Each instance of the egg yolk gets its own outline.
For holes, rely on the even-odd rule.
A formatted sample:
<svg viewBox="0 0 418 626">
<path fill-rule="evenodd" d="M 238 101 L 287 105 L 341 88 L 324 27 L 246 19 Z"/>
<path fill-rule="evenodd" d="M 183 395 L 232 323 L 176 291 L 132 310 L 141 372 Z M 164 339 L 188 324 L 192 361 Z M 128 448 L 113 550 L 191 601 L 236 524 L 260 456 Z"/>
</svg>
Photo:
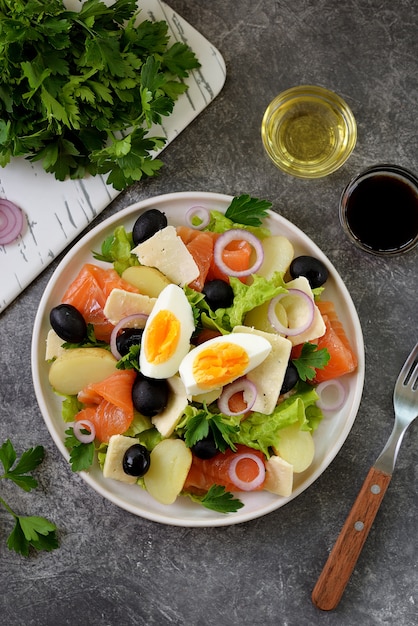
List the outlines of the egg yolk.
<svg viewBox="0 0 418 626">
<path fill-rule="evenodd" d="M 147 329 L 146 342 L 144 347 L 146 358 L 148 362 L 157 365 L 166 362 L 175 352 L 179 342 L 181 325 L 179 321 L 171 311 L 167 310 L 161 310 L 155 315 Z"/>
<path fill-rule="evenodd" d="M 217 386 L 223 386 L 242 375 L 249 363 L 249 357 L 245 349 L 238 345 L 233 343 L 217 343 L 208 348 L 202 350 L 196 357 L 193 362 L 193 375 L 196 382 L 202 389 L 208 389 Z"/>
</svg>

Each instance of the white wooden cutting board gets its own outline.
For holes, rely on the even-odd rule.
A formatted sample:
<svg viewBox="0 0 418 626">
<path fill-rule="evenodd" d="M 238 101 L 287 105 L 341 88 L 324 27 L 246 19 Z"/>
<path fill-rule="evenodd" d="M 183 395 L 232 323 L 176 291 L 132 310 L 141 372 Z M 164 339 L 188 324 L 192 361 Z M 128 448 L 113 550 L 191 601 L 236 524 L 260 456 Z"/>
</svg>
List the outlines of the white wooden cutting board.
<svg viewBox="0 0 418 626">
<path fill-rule="evenodd" d="M 24 231 L 14 243 L 0 247 L 0 313 L 4 310 L 48 265 L 64 248 L 68 246 L 120 192 L 106 184 L 104 176 L 88 177 L 78 181 L 57 181 L 53 175 L 45 173 L 40 163 L 31 163 L 23 159 L 15 159 L 10 164 L 0 170 L 0 197 L 13 201 L 23 210 L 26 220 Z M 192 72 L 186 81 L 189 86 L 187 93 L 183 94 L 176 103 L 172 115 L 168 117 L 163 126 L 152 129 L 157 135 L 167 137 L 167 146 L 216 97 L 223 87 L 226 75 L 225 63 L 219 51 L 193 27 L 161 0 L 138 0 L 138 5 L 141 9 L 140 19 L 164 20 L 168 23 L 171 40 L 184 42 L 192 48 L 201 63 L 201 68 Z M 78 0 L 66 0 L 65 5 L 71 9 L 77 8 Z"/>
</svg>

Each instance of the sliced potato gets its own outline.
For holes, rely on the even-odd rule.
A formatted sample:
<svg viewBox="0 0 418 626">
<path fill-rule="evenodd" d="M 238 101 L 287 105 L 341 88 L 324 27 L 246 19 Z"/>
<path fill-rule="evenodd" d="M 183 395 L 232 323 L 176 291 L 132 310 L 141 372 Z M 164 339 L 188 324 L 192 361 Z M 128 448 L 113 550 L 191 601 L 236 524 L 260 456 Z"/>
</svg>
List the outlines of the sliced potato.
<svg viewBox="0 0 418 626">
<path fill-rule="evenodd" d="M 294 256 L 294 249 L 292 243 L 286 237 L 278 235 L 277 236 L 273 235 L 263 240 L 262 243 L 264 251 L 264 258 L 262 266 L 256 273 L 270 279 L 275 271 L 286 273 Z"/>
<path fill-rule="evenodd" d="M 117 360 L 109 351 L 102 348 L 77 348 L 67 350 L 63 353 L 53 362 L 49 371 L 49 383 L 57 392 L 66 395 L 75 395 L 90 383 L 100 382 L 115 372 Z"/>
<path fill-rule="evenodd" d="M 269 301 L 252 309 L 246 314 L 244 321 L 245 326 L 253 327 L 255 329 L 269 333 L 277 333 L 277 332 L 270 323 L 268 316 L 268 311 L 270 302 Z M 287 318 L 283 307 L 280 307 L 283 311 L 283 315 L 280 315 L 279 311 L 279 304 L 276 308 L 276 314 L 282 324 L 287 325 Z"/>
<path fill-rule="evenodd" d="M 162 504 L 172 504 L 182 490 L 192 462 L 192 453 L 183 440 L 179 439 L 164 439 L 155 446 L 151 453 L 150 467 L 144 478 L 145 487 L 152 497 Z"/>
<path fill-rule="evenodd" d="M 298 424 L 294 424 L 286 428 L 280 430 L 280 439 L 279 446 L 273 451 L 293 466 L 294 473 L 300 473 L 306 470 L 311 464 L 313 460 L 315 451 L 315 446 L 313 438 L 309 431 L 301 431 Z"/>
<path fill-rule="evenodd" d="M 141 293 L 153 298 L 157 298 L 160 293 L 171 281 L 161 272 L 156 268 L 145 266 L 131 266 L 122 273 L 122 278 L 134 286 L 138 288 Z"/>
</svg>

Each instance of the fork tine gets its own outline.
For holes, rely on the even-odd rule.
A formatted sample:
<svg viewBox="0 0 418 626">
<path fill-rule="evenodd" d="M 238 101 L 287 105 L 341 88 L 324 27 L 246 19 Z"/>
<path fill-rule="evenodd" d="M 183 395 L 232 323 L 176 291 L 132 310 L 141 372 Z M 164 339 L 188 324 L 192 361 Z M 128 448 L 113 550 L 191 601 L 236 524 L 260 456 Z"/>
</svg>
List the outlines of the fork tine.
<svg viewBox="0 0 418 626">
<path fill-rule="evenodd" d="M 407 359 L 404 364 L 400 372 L 397 380 L 397 384 L 405 386 L 408 384 L 413 375 L 418 373 L 417 371 L 418 367 L 418 343 L 417 343 Z M 412 384 L 415 386 L 415 383 Z"/>
</svg>

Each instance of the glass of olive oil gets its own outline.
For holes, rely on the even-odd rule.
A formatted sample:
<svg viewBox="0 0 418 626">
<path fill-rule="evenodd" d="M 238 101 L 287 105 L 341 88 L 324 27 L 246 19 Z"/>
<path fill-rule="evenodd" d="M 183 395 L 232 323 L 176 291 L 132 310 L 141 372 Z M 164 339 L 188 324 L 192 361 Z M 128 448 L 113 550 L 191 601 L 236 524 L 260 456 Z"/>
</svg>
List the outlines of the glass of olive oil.
<svg viewBox="0 0 418 626">
<path fill-rule="evenodd" d="M 337 94 L 319 86 L 302 85 L 287 90 L 278 95 L 268 106 L 263 117 L 261 129 L 263 143 L 268 155 L 279 168 L 289 174 L 302 178 L 317 178 L 325 176 L 333 172 L 343 165 L 354 149 L 357 138 L 357 127 L 355 119 L 346 102 Z"/>
</svg>

